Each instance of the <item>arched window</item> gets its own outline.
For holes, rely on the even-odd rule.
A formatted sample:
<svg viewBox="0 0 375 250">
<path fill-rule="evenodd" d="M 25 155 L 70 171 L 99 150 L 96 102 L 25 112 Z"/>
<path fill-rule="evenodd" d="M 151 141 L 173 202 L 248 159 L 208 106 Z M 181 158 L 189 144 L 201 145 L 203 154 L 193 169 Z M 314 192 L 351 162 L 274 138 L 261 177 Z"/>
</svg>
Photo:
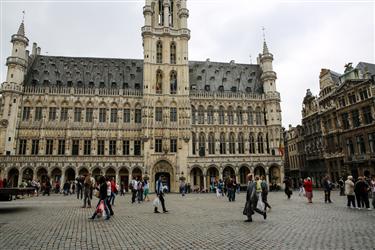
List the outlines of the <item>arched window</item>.
<svg viewBox="0 0 375 250">
<path fill-rule="evenodd" d="M 243 123 L 243 112 L 241 107 L 238 107 L 237 110 L 236 115 L 237 113 L 237 123 L 238 125 L 242 125 Z"/>
<path fill-rule="evenodd" d="M 212 106 L 209 106 L 207 110 L 207 120 L 208 124 L 213 124 L 214 122 L 214 111 Z"/>
<path fill-rule="evenodd" d="M 191 110 L 191 114 L 192 124 L 196 124 L 196 110 L 194 106 L 192 106 Z"/>
<path fill-rule="evenodd" d="M 248 125 L 253 125 L 253 111 L 251 107 L 248 107 L 247 114 L 247 121 Z"/>
<path fill-rule="evenodd" d="M 196 135 L 193 131 L 192 136 L 192 154 L 195 155 L 196 153 L 196 146 L 197 140 Z"/>
<path fill-rule="evenodd" d="M 260 107 L 257 107 L 256 110 L 256 125 L 262 125 L 262 115 Z"/>
<path fill-rule="evenodd" d="M 162 43 L 163 42 L 159 41 L 157 43 L 157 48 L 156 63 L 157 63 L 161 64 L 162 62 L 162 52 L 163 48 Z"/>
<path fill-rule="evenodd" d="M 235 154 L 235 136 L 233 132 L 231 132 L 229 136 L 229 153 L 231 154 Z"/>
<path fill-rule="evenodd" d="M 233 108 L 231 107 L 229 107 L 227 113 L 228 120 L 228 124 L 233 124 L 233 119 L 234 121 L 233 116 Z"/>
<path fill-rule="evenodd" d="M 158 70 L 156 74 L 156 92 L 157 94 L 161 94 L 162 93 L 163 79 L 163 75 L 161 70 Z"/>
<path fill-rule="evenodd" d="M 255 154 L 255 139 L 253 134 L 251 133 L 249 137 L 249 153 L 251 154 Z"/>
<path fill-rule="evenodd" d="M 170 75 L 170 94 L 176 94 L 177 92 L 177 73 L 174 71 L 172 71 Z"/>
<path fill-rule="evenodd" d="M 238 135 L 238 153 L 240 154 L 244 154 L 244 142 L 243 133 L 240 132 Z"/>
<path fill-rule="evenodd" d="M 221 106 L 219 108 L 218 114 L 219 112 L 219 124 L 224 124 L 224 108 L 225 107 Z"/>
<path fill-rule="evenodd" d="M 170 46 L 170 63 L 172 64 L 176 64 L 176 45 L 173 41 Z"/>
<path fill-rule="evenodd" d="M 212 131 L 209 135 L 208 144 L 209 154 L 215 154 L 215 136 L 213 132 Z"/>
<path fill-rule="evenodd" d="M 264 152 L 263 136 L 262 133 L 259 133 L 258 136 L 258 152 L 259 154 L 263 154 Z"/>
<path fill-rule="evenodd" d="M 204 124 L 204 108 L 203 106 L 199 106 L 198 111 L 198 124 Z"/>
<path fill-rule="evenodd" d="M 226 154 L 226 144 L 225 133 L 221 133 L 220 136 L 220 154 Z"/>
<path fill-rule="evenodd" d="M 205 135 L 203 132 L 199 134 L 199 156 L 205 156 Z"/>
<path fill-rule="evenodd" d="M 159 25 L 163 26 L 164 24 L 164 13 L 163 4 L 163 0 L 159 0 L 159 4 L 158 4 L 159 6 L 158 11 L 159 9 L 158 20 Z"/>
</svg>

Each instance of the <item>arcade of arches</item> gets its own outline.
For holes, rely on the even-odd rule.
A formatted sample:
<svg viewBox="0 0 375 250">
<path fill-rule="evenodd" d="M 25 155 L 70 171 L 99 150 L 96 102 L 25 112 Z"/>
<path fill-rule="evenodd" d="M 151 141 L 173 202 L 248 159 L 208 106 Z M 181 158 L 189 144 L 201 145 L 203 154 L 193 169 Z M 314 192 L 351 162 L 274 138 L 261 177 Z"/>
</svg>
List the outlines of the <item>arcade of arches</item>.
<svg viewBox="0 0 375 250">
<path fill-rule="evenodd" d="M 220 180 L 224 180 L 229 177 L 235 177 L 237 182 L 243 186 L 247 184 L 247 175 L 251 173 L 254 176 L 260 176 L 264 175 L 269 183 L 274 184 L 281 185 L 282 181 L 284 177 L 281 171 L 281 167 L 277 165 L 272 165 L 269 167 L 265 167 L 261 165 L 257 165 L 256 167 L 250 167 L 246 165 L 242 165 L 238 168 L 228 165 L 221 168 L 216 167 L 218 166 L 210 166 L 207 168 L 203 168 L 197 165 L 193 165 L 188 174 L 188 178 L 187 182 L 191 184 L 193 190 L 207 190 L 207 191 Z"/>
</svg>

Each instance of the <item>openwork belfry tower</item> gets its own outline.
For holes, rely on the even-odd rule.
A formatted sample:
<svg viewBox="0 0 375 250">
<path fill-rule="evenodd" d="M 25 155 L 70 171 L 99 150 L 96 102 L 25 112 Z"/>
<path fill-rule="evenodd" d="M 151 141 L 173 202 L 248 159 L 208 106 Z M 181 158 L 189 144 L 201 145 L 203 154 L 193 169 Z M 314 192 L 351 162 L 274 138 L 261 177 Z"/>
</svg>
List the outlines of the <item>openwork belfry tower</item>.
<svg viewBox="0 0 375 250">
<path fill-rule="evenodd" d="M 263 52 L 259 54 L 257 64 L 239 64 L 234 61 L 227 63 L 213 62 L 209 59 L 202 61 L 189 61 L 188 48 L 190 33 L 188 26 L 189 13 L 186 0 L 146 0 L 143 10 L 144 24 L 141 30 L 143 41 L 143 59 L 121 59 L 43 55 L 35 42 L 30 53 L 26 50 L 29 42 L 25 35 L 24 22 L 11 40 L 13 44 L 11 55 L 7 60 L 8 71 L 7 78 L 1 87 L 0 132 L 0 174 L 2 178 L 7 178 L 12 186 L 18 186 L 23 179 L 51 180 L 52 184 L 74 180 L 76 176 L 91 173 L 95 177 L 102 175 L 112 176 L 127 189 L 131 178 L 149 177 L 152 191 L 156 180 L 160 175 L 170 191 L 178 191 L 179 181 L 183 179 L 195 190 L 208 191 L 217 184 L 219 179 L 236 178 L 239 183 L 246 185 L 246 174 L 265 175 L 270 182 L 281 184 L 283 177 L 280 96 L 276 88 L 276 74 L 272 68 L 273 58 L 264 40 Z"/>
</svg>

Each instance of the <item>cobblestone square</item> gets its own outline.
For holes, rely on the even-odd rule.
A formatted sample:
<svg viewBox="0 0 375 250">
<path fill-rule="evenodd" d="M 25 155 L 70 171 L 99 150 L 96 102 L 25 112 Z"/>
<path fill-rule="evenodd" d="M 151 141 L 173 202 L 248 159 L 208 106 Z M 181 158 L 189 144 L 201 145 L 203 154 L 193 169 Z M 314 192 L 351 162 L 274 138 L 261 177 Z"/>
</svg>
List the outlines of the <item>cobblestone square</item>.
<svg viewBox="0 0 375 250">
<path fill-rule="evenodd" d="M 92 221 L 87 218 L 92 215 L 94 209 L 81 208 L 82 202 L 74 196 L 65 197 L 60 195 L 42 196 L 9 202 L 0 202 L 0 245 L 2 249 L 163 249 L 374 249 L 375 243 L 374 231 L 375 211 L 369 211 L 346 208 L 345 198 L 333 193 L 333 204 L 323 204 L 323 192 L 314 192 L 314 204 L 307 204 L 306 200 L 295 192 L 291 200 L 287 200 L 283 192 L 271 193 L 268 198 L 272 208 L 266 221 L 259 215 L 253 215 L 253 223 L 246 223 L 242 211 L 245 199 L 245 193 L 238 194 L 235 202 L 231 203 L 226 199 L 217 199 L 214 194 L 190 194 L 184 197 L 176 194 L 167 194 L 166 203 L 169 214 L 153 214 L 152 202 L 137 204 L 130 204 L 130 195 L 116 197 L 114 209 L 116 215 L 106 222 L 103 218 Z M 94 204 L 98 201 L 94 197 Z"/>
</svg>

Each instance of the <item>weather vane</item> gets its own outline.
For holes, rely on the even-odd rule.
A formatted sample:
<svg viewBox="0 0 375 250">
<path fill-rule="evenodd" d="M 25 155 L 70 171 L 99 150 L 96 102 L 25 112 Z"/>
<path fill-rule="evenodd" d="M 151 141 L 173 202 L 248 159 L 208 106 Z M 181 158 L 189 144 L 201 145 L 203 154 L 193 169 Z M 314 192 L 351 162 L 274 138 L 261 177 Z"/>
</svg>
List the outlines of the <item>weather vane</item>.
<svg viewBox="0 0 375 250">
<path fill-rule="evenodd" d="M 23 12 L 22 21 L 23 23 L 24 21 L 25 15 L 25 11 L 23 9 L 22 14 Z"/>
<path fill-rule="evenodd" d="M 262 26 L 262 30 L 263 36 L 264 42 L 265 40 L 265 28 L 266 27 Z"/>
</svg>

